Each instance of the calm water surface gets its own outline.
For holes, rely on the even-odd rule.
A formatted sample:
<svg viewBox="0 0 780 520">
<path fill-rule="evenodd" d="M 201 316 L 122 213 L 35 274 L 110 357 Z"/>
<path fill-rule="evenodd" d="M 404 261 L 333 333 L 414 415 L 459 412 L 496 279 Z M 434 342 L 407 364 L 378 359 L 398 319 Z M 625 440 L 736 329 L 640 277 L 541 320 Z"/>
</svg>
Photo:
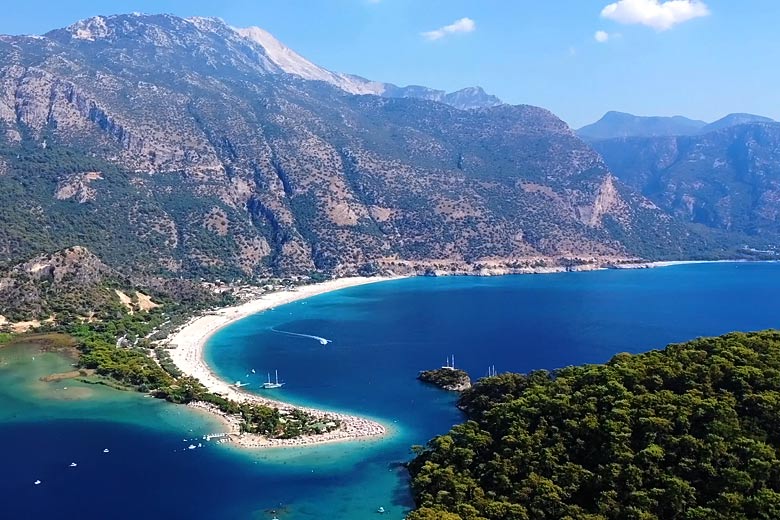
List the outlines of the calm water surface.
<svg viewBox="0 0 780 520">
<path fill-rule="evenodd" d="M 70 382 L 42 383 L 39 376 L 67 368 L 69 362 L 50 354 L 37 354 L 34 362 L 28 348 L 0 349 L 0 441 L 3 470 L 0 491 L 3 517 L 112 518 L 162 517 L 175 518 L 271 518 L 275 509 L 280 519 L 338 518 L 347 520 L 373 518 L 379 505 L 390 511 L 389 518 L 401 518 L 410 505 L 405 473 L 397 464 L 409 459 L 409 448 L 445 431 L 460 420 L 452 395 L 420 384 L 415 378 L 418 370 L 440 366 L 453 353 L 457 365 L 479 378 L 493 364 L 500 371 L 524 371 L 608 360 L 614 353 L 643 351 L 702 335 L 780 327 L 780 265 L 733 263 L 677 266 L 660 269 L 485 278 L 417 278 L 353 288 L 300 301 L 242 320 L 220 331 L 208 344 L 207 360 L 225 379 L 251 382 L 247 389 L 258 392 L 266 373 L 277 369 L 286 386 L 272 395 L 292 402 L 364 414 L 386 423 L 393 433 L 383 441 L 326 445 L 317 448 L 248 452 L 207 444 L 193 451 L 185 448 L 199 436 L 219 428 L 210 419 L 189 410 L 135 395 Z M 316 339 L 289 333 L 322 337 L 333 341 L 325 347 Z"/>
</svg>

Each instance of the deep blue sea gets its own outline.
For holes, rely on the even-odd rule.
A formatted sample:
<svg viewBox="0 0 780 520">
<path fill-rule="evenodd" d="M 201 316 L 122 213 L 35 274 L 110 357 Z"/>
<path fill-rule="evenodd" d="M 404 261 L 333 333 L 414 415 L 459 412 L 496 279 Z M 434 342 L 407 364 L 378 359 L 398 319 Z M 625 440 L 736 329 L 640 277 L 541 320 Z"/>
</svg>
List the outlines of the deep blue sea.
<svg viewBox="0 0 780 520">
<path fill-rule="evenodd" d="M 780 327 L 780 263 L 724 263 L 675 266 L 657 269 L 494 277 L 415 278 L 357 287 L 296 302 L 237 322 L 216 334 L 207 346 L 206 359 L 223 378 L 250 382 L 248 389 L 257 392 L 267 373 L 277 370 L 285 385 L 282 390 L 264 391 L 283 400 L 369 416 L 388 424 L 392 435 L 380 441 L 335 444 L 312 448 L 250 452 L 204 443 L 204 448 L 186 450 L 192 439 L 219 428 L 212 421 L 191 411 L 139 396 L 72 383 L 42 383 L 37 378 L 63 364 L 50 354 L 38 354 L 36 360 L 24 349 L 0 349 L 0 436 L 2 475 L 0 482 L 0 516 L 7 518 L 214 518 L 347 519 L 373 518 L 379 505 L 391 513 L 384 517 L 401 519 L 410 505 L 405 472 L 398 464 L 409 459 L 409 447 L 444 432 L 460 420 L 452 394 L 423 385 L 415 379 L 420 370 L 441 366 L 449 355 L 475 378 L 485 375 L 491 364 L 499 371 L 520 371 L 606 361 L 617 352 L 641 352 L 703 335 Z M 315 338 L 295 334 L 331 339 L 325 347 Z"/>
</svg>

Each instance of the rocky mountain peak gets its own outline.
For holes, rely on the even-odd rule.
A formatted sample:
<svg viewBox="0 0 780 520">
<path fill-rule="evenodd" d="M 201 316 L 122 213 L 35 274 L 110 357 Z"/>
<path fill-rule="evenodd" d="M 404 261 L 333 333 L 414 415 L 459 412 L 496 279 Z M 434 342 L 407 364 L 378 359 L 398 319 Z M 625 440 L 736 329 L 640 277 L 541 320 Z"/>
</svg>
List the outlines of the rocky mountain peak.
<svg viewBox="0 0 780 520">
<path fill-rule="evenodd" d="M 67 31 L 71 33 L 72 38 L 76 39 L 94 41 L 98 39 L 108 39 L 113 35 L 114 31 L 106 22 L 106 18 L 102 16 L 98 16 L 79 21 L 66 28 Z"/>
<path fill-rule="evenodd" d="M 233 28 L 236 34 L 262 48 L 266 56 L 283 72 L 308 80 L 327 82 L 351 94 L 382 94 L 384 87 L 381 83 L 374 82 L 356 77 L 332 72 L 309 61 L 282 43 L 270 33 L 259 27 L 252 26 L 245 28 Z"/>
<path fill-rule="evenodd" d="M 482 87 L 478 86 L 468 87 L 448 94 L 444 97 L 444 102 L 457 108 L 465 109 L 497 106 L 504 103 L 498 97 L 486 93 Z"/>
</svg>

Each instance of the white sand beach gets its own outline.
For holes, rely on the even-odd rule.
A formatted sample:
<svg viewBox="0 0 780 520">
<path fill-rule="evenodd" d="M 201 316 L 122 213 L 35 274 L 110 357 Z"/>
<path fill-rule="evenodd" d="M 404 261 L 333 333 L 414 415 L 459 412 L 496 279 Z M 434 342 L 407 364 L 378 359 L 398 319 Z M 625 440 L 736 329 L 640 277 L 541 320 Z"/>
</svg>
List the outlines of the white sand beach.
<svg viewBox="0 0 780 520">
<path fill-rule="evenodd" d="M 743 263 L 752 262 L 749 260 L 732 259 L 734 260 L 691 260 L 669 261 L 638 262 L 634 263 L 616 264 L 612 267 L 618 269 L 637 269 L 665 267 L 694 264 L 706 264 L 729 263 Z"/>
<path fill-rule="evenodd" d="M 385 435 L 387 431 L 384 425 L 374 421 L 350 415 L 291 405 L 244 391 L 216 376 L 206 364 L 203 358 L 204 347 L 210 336 L 223 327 L 235 321 L 268 309 L 312 296 L 350 287 L 397 279 L 402 277 L 349 277 L 265 294 L 260 297 L 237 306 L 211 311 L 193 318 L 171 335 L 167 342 L 172 360 L 183 373 L 196 378 L 212 392 L 238 402 L 250 402 L 274 407 L 282 411 L 300 409 L 318 417 L 341 420 L 341 428 L 325 434 L 299 437 L 292 439 L 270 439 L 259 435 L 241 434 L 238 417 L 228 416 L 208 403 L 190 403 L 195 407 L 200 408 L 220 416 L 230 431 L 232 441 L 239 446 L 254 448 L 265 447 L 301 446 L 318 443 L 362 439 Z"/>
</svg>

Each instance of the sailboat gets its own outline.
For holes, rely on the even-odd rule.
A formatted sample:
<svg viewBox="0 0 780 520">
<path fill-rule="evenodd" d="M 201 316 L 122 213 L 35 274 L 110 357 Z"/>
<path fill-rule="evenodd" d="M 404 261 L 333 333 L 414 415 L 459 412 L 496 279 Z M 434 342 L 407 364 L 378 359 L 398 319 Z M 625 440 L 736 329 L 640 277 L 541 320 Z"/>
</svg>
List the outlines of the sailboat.
<svg viewBox="0 0 780 520">
<path fill-rule="evenodd" d="M 274 389 L 281 388 L 284 384 L 285 383 L 280 383 L 278 379 L 278 370 L 275 370 L 275 382 L 272 382 L 270 377 L 270 373 L 268 373 L 268 381 L 264 383 L 263 384 L 263 388 L 266 389 Z"/>
<path fill-rule="evenodd" d="M 455 369 L 454 357 L 454 353 L 451 357 L 447 357 L 445 365 L 441 367 L 442 369 L 453 370 Z"/>
<path fill-rule="evenodd" d="M 495 377 L 497 374 L 497 372 L 494 365 L 492 365 L 488 367 L 488 377 Z"/>
</svg>

